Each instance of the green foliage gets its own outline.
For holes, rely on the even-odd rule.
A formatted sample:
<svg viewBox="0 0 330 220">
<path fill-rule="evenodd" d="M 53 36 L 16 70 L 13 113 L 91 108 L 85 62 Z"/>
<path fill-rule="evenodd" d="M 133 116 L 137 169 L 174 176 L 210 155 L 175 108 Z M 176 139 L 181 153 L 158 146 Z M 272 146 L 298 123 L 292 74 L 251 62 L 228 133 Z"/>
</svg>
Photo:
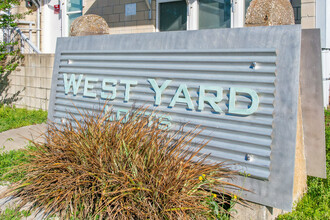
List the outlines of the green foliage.
<svg viewBox="0 0 330 220">
<path fill-rule="evenodd" d="M 330 219 L 330 158 L 330 111 L 326 109 L 325 114 L 325 123 L 326 147 L 327 169 L 327 179 L 323 179 L 314 177 L 309 177 L 307 182 L 308 188 L 306 195 L 298 202 L 294 211 L 281 216 L 277 219 Z"/>
<path fill-rule="evenodd" d="M 326 110 L 325 113 L 325 127 L 326 143 L 326 150 L 327 166 L 327 172 L 328 170 L 329 171 L 330 165 L 330 110 Z M 329 172 L 328 171 L 328 176 L 330 174 Z"/>
<path fill-rule="evenodd" d="M 206 212 L 203 213 L 203 217 L 204 216 L 208 219 L 229 220 L 232 213 L 237 211 L 234 208 L 235 204 L 240 202 L 240 201 L 237 196 L 238 195 L 232 194 L 231 195 L 225 194 L 220 194 L 216 192 L 213 192 L 211 188 L 210 191 L 210 195 L 203 200 L 202 202 L 205 206 L 209 208 Z M 209 178 L 207 175 L 203 174 L 199 176 L 200 184 L 201 185 L 216 185 L 215 179 Z"/>
<path fill-rule="evenodd" d="M 23 15 L 21 14 L 11 14 L 7 13 L 16 5 L 19 5 L 21 1 L 19 0 L 1 0 L 0 5 L 0 11 L 5 12 L 5 13 L 0 15 L 0 28 L 15 27 L 17 26 L 16 20 L 22 18 Z"/>
<path fill-rule="evenodd" d="M 27 217 L 31 215 L 30 211 L 24 211 L 26 210 L 18 211 L 15 209 L 11 209 L 7 208 L 5 211 L 1 211 L 0 209 L 0 219 L 3 220 L 20 220 L 25 217 Z"/>
<path fill-rule="evenodd" d="M 152 121 L 152 116 L 144 116 L 145 109 L 140 109 L 135 114 L 131 114 L 127 122 L 112 122 L 107 119 L 112 115 L 92 114 L 85 113 L 80 115 L 79 120 L 73 116 L 67 123 L 61 126 L 50 124 L 46 138 L 46 144 L 40 144 L 34 143 L 37 149 L 27 151 L 32 158 L 30 162 L 19 167 L 26 173 L 25 177 L 8 190 L 6 195 L 20 197 L 20 207 L 30 202 L 36 210 L 41 207 L 49 214 L 61 213 L 63 219 L 158 219 L 223 219 L 228 216 L 223 208 L 229 201 L 221 196 L 214 196 L 214 187 L 217 186 L 217 192 L 230 196 L 226 189 L 239 187 L 228 183 L 224 180 L 238 174 L 228 170 L 223 163 L 205 164 L 206 156 L 197 154 L 205 145 L 187 149 L 188 145 L 199 132 L 193 131 L 186 133 L 181 132 L 175 134 L 158 128 L 161 124 L 158 120 Z M 207 181 L 200 180 L 201 175 L 207 177 Z"/>
<path fill-rule="evenodd" d="M 2 106 L 1 108 L 0 106 L 0 132 L 2 132 L 11 129 L 26 126 L 28 125 L 39 124 L 47 121 L 47 111 L 39 110 L 29 110 L 22 108 L 18 108 L 6 106 Z"/>
<path fill-rule="evenodd" d="M 24 177 L 25 173 L 25 172 L 19 169 L 14 169 L 19 165 L 21 165 L 26 163 L 30 161 L 30 156 L 27 154 L 25 150 L 18 150 L 16 151 L 12 150 L 14 151 L 9 151 L 1 152 L 0 150 L 0 183 L 3 182 L 16 182 L 20 180 Z M 33 150 L 32 147 L 31 150 Z"/>
<path fill-rule="evenodd" d="M 18 100 L 18 96 L 21 91 L 17 91 L 13 94 L 8 94 L 9 86 L 10 83 L 9 76 L 17 67 L 23 57 L 21 53 L 19 48 L 17 39 L 11 39 L 10 42 L 6 42 L 0 41 L 0 106 L 6 104 L 10 104 Z M 16 20 L 22 18 L 25 14 L 13 14 L 9 13 L 11 8 L 16 5 L 17 5 L 22 1 L 18 0 L 2 0 L 0 3 L 0 9 L 3 13 L 0 16 L 0 28 L 6 32 L 9 36 L 13 32 L 13 28 L 17 26 Z"/>
</svg>

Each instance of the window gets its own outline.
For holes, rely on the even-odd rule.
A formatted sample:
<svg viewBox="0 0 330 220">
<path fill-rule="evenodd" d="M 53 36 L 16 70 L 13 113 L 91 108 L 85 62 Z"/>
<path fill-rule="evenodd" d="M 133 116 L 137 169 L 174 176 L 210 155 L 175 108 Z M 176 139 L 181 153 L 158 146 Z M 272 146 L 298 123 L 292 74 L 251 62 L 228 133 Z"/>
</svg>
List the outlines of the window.
<svg viewBox="0 0 330 220">
<path fill-rule="evenodd" d="M 70 30 L 71 25 L 74 20 L 79 17 L 82 16 L 83 2 L 82 0 L 66 0 L 64 1 L 63 1 L 62 5 L 65 4 L 63 7 L 62 16 L 63 36 L 69 36 Z"/>
<path fill-rule="evenodd" d="M 223 28 L 230 28 L 231 26 L 231 0 L 199 0 L 199 29 Z"/>
<path fill-rule="evenodd" d="M 184 30 L 187 30 L 187 5 L 185 0 L 180 0 L 182 1 L 173 1 L 169 2 L 159 3 L 159 14 L 160 18 L 159 22 L 159 30 L 162 31 Z"/>
<path fill-rule="evenodd" d="M 245 11 L 246 13 L 249 6 L 252 1 L 253 0 L 245 0 Z"/>
<path fill-rule="evenodd" d="M 79 17 L 82 16 L 82 0 L 68 0 L 67 7 L 67 12 L 69 25 L 69 29 L 71 25 L 74 20 Z"/>
<path fill-rule="evenodd" d="M 247 8 L 252 0 L 157 0 L 157 12 L 156 27 L 157 31 L 191 30 L 204 29 L 220 28 L 243 27 L 244 25 L 245 15 Z"/>
<path fill-rule="evenodd" d="M 252 1 L 253 0 L 245 0 L 245 12 L 244 10 L 246 16 L 247 11 L 249 6 Z M 245 18 L 244 19 L 245 21 Z"/>
</svg>

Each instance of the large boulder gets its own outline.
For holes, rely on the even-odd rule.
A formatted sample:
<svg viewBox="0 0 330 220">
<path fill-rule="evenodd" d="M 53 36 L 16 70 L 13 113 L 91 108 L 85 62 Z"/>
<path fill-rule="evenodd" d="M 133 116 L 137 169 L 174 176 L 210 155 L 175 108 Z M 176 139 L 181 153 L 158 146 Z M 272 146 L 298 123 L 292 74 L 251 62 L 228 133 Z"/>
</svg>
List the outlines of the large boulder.
<svg viewBox="0 0 330 220">
<path fill-rule="evenodd" d="M 293 8 L 289 0 L 253 0 L 250 5 L 247 11 L 246 16 L 245 26 L 265 26 L 286 25 L 290 25 L 295 24 Z"/>
<path fill-rule="evenodd" d="M 70 36 L 79 36 L 96 35 L 100 35 L 109 34 L 109 27 L 106 21 L 101 17 L 97 15 L 91 14 L 87 15 L 84 15 L 79 17 L 72 22 L 70 32 Z"/>
</svg>

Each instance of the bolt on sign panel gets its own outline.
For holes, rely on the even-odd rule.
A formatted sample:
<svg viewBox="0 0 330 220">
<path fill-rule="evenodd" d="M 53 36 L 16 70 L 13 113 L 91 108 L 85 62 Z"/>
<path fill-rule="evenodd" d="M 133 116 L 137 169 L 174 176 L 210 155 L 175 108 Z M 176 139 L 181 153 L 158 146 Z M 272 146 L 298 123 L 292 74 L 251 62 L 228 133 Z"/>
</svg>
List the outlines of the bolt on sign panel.
<svg viewBox="0 0 330 220">
<path fill-rule="evenodd" d="M 80 109 L 101 111 L 106 101 L 108 102 L 105 110 L 112 108 L 117 114 L 109 120 L 117 120 L 128 115 L 133 106 L 150 106 L 150 111 L 155 108 L 160 111 L 158 117 L 162 117 L 162 127 L 165 129 L 178 130 L 182 124 L 189 123 L 184 129 L 189 130 L 200 124 L 204 129 L 195 140 L 196 145 L 204 140 L 211 140 L 201 153 L 210 153 L 210 161 L 230 161 L 231 167 L 247 173 L 248 177 L 240 177 L 234 181 L 252 192 L 241 192 L 247 200 L 274 207 L 291 210 L 292 202 L 296 138 L 301 31 L 299 26 L 280 26 L 233 29 L 226 29 L 103 36 L 90 36 L 58 39 L 56 53 L 49 111 L 49 119 L 59 123 L 68 117 L 68 111 L 79 117 L 76 107 Z"/>
</svg>

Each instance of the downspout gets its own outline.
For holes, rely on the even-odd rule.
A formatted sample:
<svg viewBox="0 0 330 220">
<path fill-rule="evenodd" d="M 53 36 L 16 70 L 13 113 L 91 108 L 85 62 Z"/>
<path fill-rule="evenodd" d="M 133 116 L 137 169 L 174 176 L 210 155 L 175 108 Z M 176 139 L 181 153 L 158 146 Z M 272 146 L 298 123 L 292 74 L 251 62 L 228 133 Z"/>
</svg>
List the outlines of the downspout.
<svg viewBox="0 0 330 220">
<path fill-rule="evenodd" d="M 145 2 L 149 11 L 149 14 L 148 19 L 150 20 L 152 18 L 151 15 L 152 10 L 151 5 L 151 0 L 145 0 Z"/>
<path fill-rule="evenodd" d="M 326 44 L 325 42 L 326 46 L 325 46 L 329 51 L 330 49 L 330 38 L 329 40 L 330 36 L 330 14 L 329 16 L 330 10 L 330 2 L 328 1 L 326 1 L 326 14 L 325 21 L 326 19 L 325 25 L 326 33 L 325 38 L 326 36 Z"/>
<path fill-rule="evenodd" d="M 41 20 L 40 15 L 41 17 L 41 5 L 39 1 L 38 0 L 39 6 L 37 10 L 37 47 L 40 51 L 40 33 L 41 31 L 40 26 Z"/>
<path fill-rule="evenodd" d="M 38 3 L 34 0 L 31 1 L 36 5 L 37 5 L 37 47 L 39 51 L 40 49 L 40 22 L 41 6 L 39 0 Z"/>
</svg>

